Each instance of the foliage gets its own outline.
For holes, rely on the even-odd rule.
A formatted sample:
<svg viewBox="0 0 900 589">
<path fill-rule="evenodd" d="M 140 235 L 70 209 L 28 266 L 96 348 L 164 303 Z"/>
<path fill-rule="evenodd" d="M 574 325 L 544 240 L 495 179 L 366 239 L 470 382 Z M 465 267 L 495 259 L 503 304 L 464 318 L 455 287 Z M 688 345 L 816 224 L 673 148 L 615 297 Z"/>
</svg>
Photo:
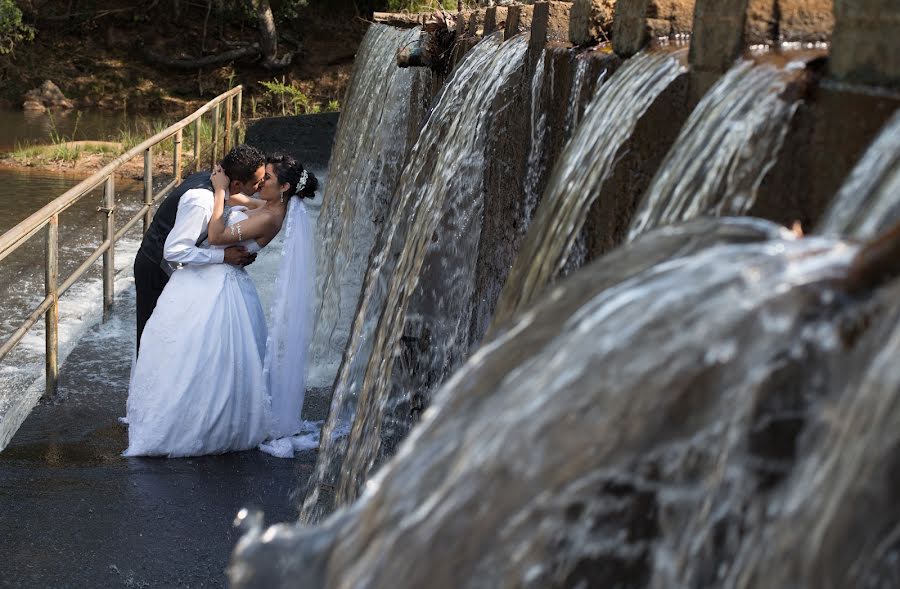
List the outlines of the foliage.
<svg viewBox="0 0 900 589">
<path fill-rule="evenodd" d="M 445 10 L 455 11 L 458 3 L 454 0 L 387 0 L 384 7 L 387 12 L 408 12 L 412 13 L 419 12 L 426 12 L 442 8 Z M 464 8 L 475 7 L 478 2 L 467 1 L 462 2 Z"/>
<path fill-rule="evenodd" d="M 34 28 L 22 22 L 22 12 L 13 0 L 0 0 L 0 54 L 7 54 L 13 51 L 17 43 L 33 39 L 34 35 Z"/>
<path fill-rule="evenodd" d="M 273 6 L 273 10 L 278 18 L 285 19 L 297 19 L 301 14 L 303 9 L 309 5 L 308 0 L 284 0 L 276 7 Z"/>
<path fill-rule="evenodd" d="M 272 110 L 280 109 L 282 115 L 291 114 L 295 115 L 304 114 L 313 114 L 321 112 L 332 112 L 340 109 L 340 103 L 336 100 L 329 100 L 325 103 L 315 101 L 292 82 L 280 81 L 276 80 L 270 81 L 262 81 L 258 82 L 266 89 L 266 94 L 270 99 Z M 255 117 L 257 104 L 254 100 L 251 104 L 251 109 Z"/>
<path fill-rule="evenodd" d="M 440 8 L 440 3 L 436 0 L 388 0 L 386 8 L 388 12 L 402 12 L 407 11 L 412 13 L 417 12 L 424 12 Z"/>
</svg>

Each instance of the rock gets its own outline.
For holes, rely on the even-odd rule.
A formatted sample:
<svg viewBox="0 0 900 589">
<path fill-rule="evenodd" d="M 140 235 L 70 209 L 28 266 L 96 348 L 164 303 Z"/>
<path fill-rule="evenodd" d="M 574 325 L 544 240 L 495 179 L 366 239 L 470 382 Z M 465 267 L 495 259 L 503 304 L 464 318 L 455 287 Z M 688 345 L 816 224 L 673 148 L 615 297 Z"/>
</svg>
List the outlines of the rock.
<svg viewBox="0 0 900 589">
<path fill-rule="evenodd" d="M 574 45 L 581 46 L 589 45 L 609 39 L 615 10 L 615 0 L 574 0 L 570 15 L 569 39 Z"/>
<path fill-rule="evenodd" d="M 65 97 L 59 87 L 50 80 L 46 80 L 40 87 L 31 90 L 25 93 L 23 97 L 23 109 L 28 110 L 44 110 L 52 108 L 59 108 L 70 109 L 74 107 L 73 102 Z"/>
<path fill-rule="evenodd" d="M 26 100 L 23 104 L 22 109 L 28 111 L 41 112 L 45 112 L 46 108 L 40 102 L 33 100 Z"/>
</svg>

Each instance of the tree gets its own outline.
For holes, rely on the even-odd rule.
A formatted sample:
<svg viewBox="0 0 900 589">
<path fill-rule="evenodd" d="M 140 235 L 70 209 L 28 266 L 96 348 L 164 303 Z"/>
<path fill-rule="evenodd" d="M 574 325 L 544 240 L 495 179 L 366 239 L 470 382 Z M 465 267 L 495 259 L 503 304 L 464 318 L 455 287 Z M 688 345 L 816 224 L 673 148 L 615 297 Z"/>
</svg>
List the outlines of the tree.
<svg viewBox="0 0 900 589">
<path fill-rule="evenodd" d="M 249 0 L 252 8 L 257 18 L 260 37 L 260 49 L 263 57 L 262 66 L 267 69 L 276 69 L 284 67 L 290 64 L 293 54 L 289 52 L 279 58 L 277 54 L 278 48 L 278 36 L 274 17 L 269 0 Z"/>
<path fill-rule="evenodd" d="M 13 0 L 0 0 L 0 54 L 6 54 L 11 53 L 14 49 L 16 44 L 24 41 L 33 39 L 34 33 L 34 28 L 22 22 L 22 13 Z"/>
</svg>

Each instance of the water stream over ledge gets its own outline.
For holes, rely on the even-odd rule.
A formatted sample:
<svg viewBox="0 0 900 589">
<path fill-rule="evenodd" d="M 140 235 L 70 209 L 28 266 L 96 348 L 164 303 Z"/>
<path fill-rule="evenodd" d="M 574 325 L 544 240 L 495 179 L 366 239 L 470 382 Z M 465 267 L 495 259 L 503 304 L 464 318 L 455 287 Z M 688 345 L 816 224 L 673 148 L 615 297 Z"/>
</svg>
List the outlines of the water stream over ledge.
<svg viewBox="0 0 900 589">
<path fill-rule="evenodd" d="M 321 456 L 300 516 L 307 521 L 316 521 L 331 510 L 332 492 L 337 494 L 339 505 L 355 499 L 359 486 L 379 459 L 382 435 L 399 439 L 409 426 L 402 421 L 380 421 L 393 411 L 384 406 L 392 397 L 402 403 L 402 395 L 391 395 L 390 380 L 394 362 L 394 348 L 402 334 L 420 340 L 427 329 L 436 347 L 430 356 L 437 370 L 446 370 L 461 321 L 457 319 L 460 309 L 448 308 L 467 302 L 466 266 L 474 260 L 471 236 L 478 234 L 480 198 L 486 142 L 493 103 L 505 81 L 522 67 L 527 39 L 520 37 L 504 44 L 497 35 L 482 40 L 466 57 L 447 82 L 412 151 L 396 192 L 389 221 L 368 269 L 360 304 L 336 382 L 330 415 L 323 429 Z M 407 321 L 406 312 L 422 271 L 444 277 L 424 282 L 434 295 L 421 300 L 424 304 Z M 447 249 L 431 243 L 438 227 L 449 236 Z M 444 319 L 453 318 L 454 322 L 442 326 Z M 376 437 L 362 441 L 363 434 Z"/>
<path fill-rule="evenodd" d="M 888 526 L 862 526 L 869 514 L 889 503 L 889 453 L 866 468 L 861 461 L 851 477 L 837 467 L 816 470 L 824 480 L 803 474 L 824 458 L 823 443 L 838 460 L 853 460 L 856 438 L 873 436 L 866 423 L 888 424 L 878 394 L 853 398 L 856 387 L 878 378 L 897 396 L 900 374 L 871 352 L 893 335 L 900 312 L 895 285 L 865 301 L 844 297 L 844 277 L 857 248 L 834 239 L 797 239 L 779 226 L 756 220 L 721 219 L 653 231 L 560 282 L 468 361 L 439 391 L 423 421 L 388 464 L 369 482 L 361 499 L 317 528 L 282 526 L 250 532 L 239 544 L 230 576 L 235 587 L 282 587 L 301 581 L 314 587 L 566 587 L 620 583 L 631 587 L 726 586 L 812 586 L 824 578 L 878 582 L 897 551 Z M 844 530 L 842 564 L 865 555 L 871 566 L 860 569 L 829 562 L 821 553 L 810 551 L 808 565 L 762 569 L 756 562 L 771 551 L 768 536 L 789 547 L 791 535 L 813 528 L 825 537 Z M 805 507 L 811 484 L 824 506 L 871 488 L 876 503 L 856 500 L 852 511 Z M 834 431 L 830 407 L 850 403 L 848 430 Z"/>
</svg>

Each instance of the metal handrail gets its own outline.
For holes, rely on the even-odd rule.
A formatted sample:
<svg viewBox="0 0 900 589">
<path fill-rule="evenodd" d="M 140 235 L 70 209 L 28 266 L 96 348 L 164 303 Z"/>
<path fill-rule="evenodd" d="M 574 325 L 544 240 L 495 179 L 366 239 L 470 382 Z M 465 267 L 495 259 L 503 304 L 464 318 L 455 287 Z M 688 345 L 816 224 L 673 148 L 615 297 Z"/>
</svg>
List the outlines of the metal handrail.
<svg viewBox="0 0 900 589">
<path fill-rule="evenodd" d="M 105 319 L 114 302 L 114 244 L 142 219 L 144 233 L 152 220 L 153 208 L 180 182 L 182 173 L 182 145 L 183 129 L 194 122 L 194 169 L 199 172 L 202 164 L 200 138 L 201 117 L 212 109 L 213 135 L 209 161 L 212 167 L 218 156 L 220 104 L 226 102 L 223 154 L 231 148 L 234 131 L 241 123 L 242 86 L 238 86 L 213 99 L 193 113 L 124 153 L 95 173 L 55 199 L 0 236 L 0 262 L 46 226 L 45 297 L 20 326 L 0 347 L 1 362 L 43 315 L 46 321 L 46 385 L 44 397 L 51 398 L 55 395 L 58 383 L 58 309 L 59 297 L 84 275 L 99 258 L 103 256 L 103 310 Z M 58 223 L 60 214 L 100 185 L 104 186 L 103 204 L 97 211 L 105 216 L 102 225 L 102 243 L 68 278 L 59 283 Z M 115 232 L 115 184 L 114 175 L 124 164 L 141 154 L 144 158 L 144 190 L 143 207 L 120 229 Z M 152 184 L 152 167 L 153 147 L 174 136 L 173 180 L 154 195 Z M 232 103 L 237 100 L 236 120 L 232 120 Z"/>
</svg>

